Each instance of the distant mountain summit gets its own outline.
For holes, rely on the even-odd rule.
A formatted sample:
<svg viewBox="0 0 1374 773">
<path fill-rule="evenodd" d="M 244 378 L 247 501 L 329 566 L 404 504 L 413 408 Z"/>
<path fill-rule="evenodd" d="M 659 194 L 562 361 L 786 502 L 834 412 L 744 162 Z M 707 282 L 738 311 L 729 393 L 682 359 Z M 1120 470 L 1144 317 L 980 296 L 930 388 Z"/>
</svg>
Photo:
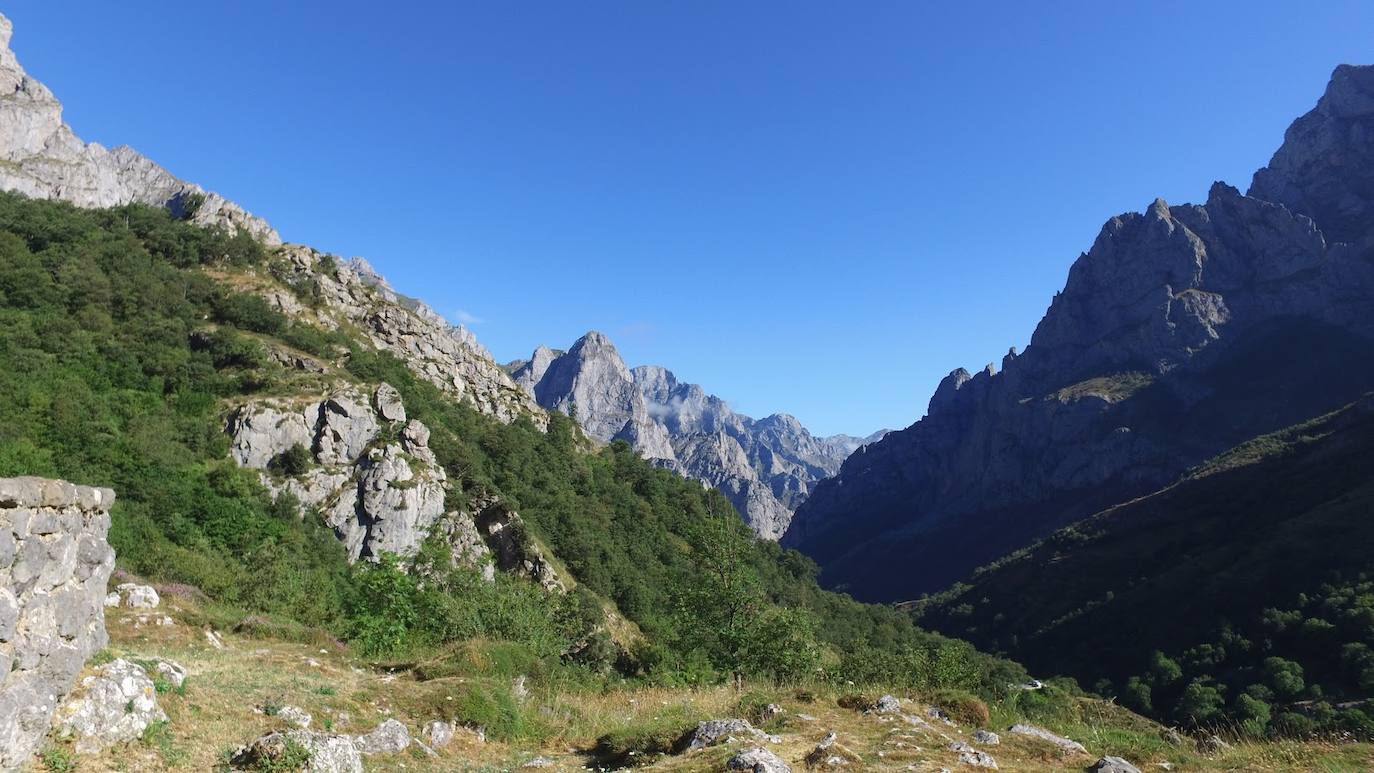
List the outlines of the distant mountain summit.
<svg viewBox="0 0 1374 773">
<path fill-rule="evenodd" d="M 806 498 L 815 482 L 838 471 L 841 461 L 861 445 L 882 436 L 880 432 L 865 440 L 850 436 L 814 437 L 793 417 L 780 413 L 756 420 L 733 411 L 724 401 L 694 384 L 679 382 L 672 372 L 658 366 L 627 367 L 611 340 L 595 330 L 581 337 L 566 351 L 540 346 L 528 360 L 512 362 L 507 367 L 517 384 L 530 391 L 541 406 L 574 416 L 587 434 L 601 441 L 624 440 L 645 458 L 723 491 L 758 535 L 775 541 L 786 529 L 796 508 Z"/>
<path fill-rule="evenodd" d="M 26 73 L 9 47 L 13 24 L 0 14 L 0 190 L 17 192 L 33 198 L 65 200 L 81 207 L 102 208 L 134 203 L 165 207 L 200 224 L 222 226 L 231 231 L 244 231 L 268 245 L 280 245 L 281 239 L 269 224 L 219 195 L 179 179 L 126 145 L 109 150 L 98 144 L 82 142 L 62 120 L 62 106 L 49 89 Z"/>
<path fill-rule="evenodd" d="M 824 582 L 868 599 L 900 599 L 947 586 L 977 567 L 1090 513 L 1175 481 L 1186 469 L 1240 442 L 1346 405 L 1374 386 L 1374 127 L 1374 67 L 1340 66 L 1317 107 L 1294 123 L 1268 166 L 1256 173 L 1248 195 L 1215 182 L 1204 205 L 1171 206 L 1158 198 L 1142 213 L 1123 214 L 1107 222 L 1090 250 L 1075 261 L 1025 352 L 971 374 L 958 368 L 940 383 L 923 420 L 853 454 L 835 477 L 820 484 L 796 515 L 782 544 L 803 549 L 822 565 Z"/>
</svg>

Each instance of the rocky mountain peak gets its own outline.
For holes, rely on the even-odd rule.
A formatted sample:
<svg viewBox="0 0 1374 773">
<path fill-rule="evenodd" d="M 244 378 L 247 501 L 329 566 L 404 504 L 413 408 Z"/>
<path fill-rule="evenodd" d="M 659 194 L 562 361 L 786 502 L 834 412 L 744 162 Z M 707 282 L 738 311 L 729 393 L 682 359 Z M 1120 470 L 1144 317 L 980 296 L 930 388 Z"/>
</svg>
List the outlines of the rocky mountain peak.
<svg viewBox="0 0 1374 773">
<path fill-rule="evenodd" d="M 816 481 L 836 471 L 842 459 L 867 440 L 838 435 L 833 438 L 814 438 L 795 417 L 779 413 L 757 421 L 732 410 L 724 401 L 695 384 L 682 382 L 665 367 L 649 365 L 628 369 L 612 341 L 601 332 L 591 331 L 575 342 L 565 353 L 541 345 L 529 358 L 506 366 L 518 384 L 531 392 L 542 407 L 574 415 L 587 434 L 602 441 L 625 440 L 642 456 L 719 489 L 729 498 L 758 535 L 774 540 L 782 535 L 795 509 Z"/>
<path fill-rule="evenodd" d="M 1374 129 L 1374 66 L 1339 65 L 1334 71 L 1324 94 L 1313 109 L 1295 121 L 1285 133 L 1284 141 L 1266 167 L 1255 172 L 1248 196 L 1285 205 L 1290 211 L 1314 219 L 1329 241 L 1356 242 L 1369 238 L 1374 210 L 1370 195 L 1374 190 L 1374 145 L 1369 140 Z"/>
<path fill-rule="evenodd" d="M 1214 184 L 1204 205 L 1173 205 L 1156 198 L 1141 213 L 1126 213 L 1107 220 L 1089 250 L 1076 259 L 1024 352 L 972 375 L 957 368 L 936 389 L 925 418 L 850 457 L 836 477 L 820 484 L 797 513 L 783 542 L 813 555 L 828 581 L 868 598 L 891 598 L 937 589 L 977 566 L 1048 532 L 1083 508 L 1115 502 L 1165 484 L 1189 466 L 1246 439 L 1338 407 L 1374 386 L 1356 362 L 1374 347 L 1374 263 L 1368 258 L 1374 227 L 1374 68 L 1341 66 L 1315 108 L 1294 122 L 1268 166 L 1257 173 L 1246 197 L 1225 183 Z M 886 577 L 883 558 L 922 565 L 920 577 Z"/>
<path fill-rule="evenodd" d="M 282 241 L 272 226 L 219 195 L 179 179 L 126 145 L 111 151 L 98 144 L 82 142 L 62 120 L 62 106 L 49 89 L 26 73 L 11 48 L 12 23 L 0 14 L 0 190 L 13 191 L 35 198 L 64 200 L 81 207 L 102 208 L 134 203 L 170 208 L 175 214 L 187 214 L 196 222 L 245 232 L 268 245 L 279 245 Z M 199 200 L 194 212 L 187 211 L 193 199 Z"/>
</svg>

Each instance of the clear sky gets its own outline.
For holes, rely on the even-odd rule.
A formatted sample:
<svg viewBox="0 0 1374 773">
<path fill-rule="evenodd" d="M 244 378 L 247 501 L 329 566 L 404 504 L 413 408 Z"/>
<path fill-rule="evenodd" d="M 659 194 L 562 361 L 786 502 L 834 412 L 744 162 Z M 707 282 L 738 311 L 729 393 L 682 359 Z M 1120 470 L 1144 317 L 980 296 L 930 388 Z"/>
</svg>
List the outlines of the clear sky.
<svg viewBox="0 0 1374 773">
<path fill-rule="evenodd" d="M 1201 200 L 1215 178 L 1243 188 L 1278 145 L 1288 123 L 1315 103 L 1336 63 L 1374 63 L 1374 2 L 643 2 L 158 2 L 8 0 L 1 9 L 15 22 L 14 48 L 29 72 L 57 92 L 78 135 L 109 145 L 129 143 L 178 174 L 227 195 L 273 223 L 288 240 L 371 261 L 399 289 L 468 324 L 501 361 L 524 356 L 539 342 L 563 347 L 590 328 L 610 334 L 630 364 L 662 364 L 756 416 L 786 410 L 822 434 L 905 426 L 921 416 L 937 380 L 957 365 L 973 369 L 1025 344 L 1075 257 L 1090 245 L 1105 218 L 1164 197 L 1173 204 Z"/>
</svg>

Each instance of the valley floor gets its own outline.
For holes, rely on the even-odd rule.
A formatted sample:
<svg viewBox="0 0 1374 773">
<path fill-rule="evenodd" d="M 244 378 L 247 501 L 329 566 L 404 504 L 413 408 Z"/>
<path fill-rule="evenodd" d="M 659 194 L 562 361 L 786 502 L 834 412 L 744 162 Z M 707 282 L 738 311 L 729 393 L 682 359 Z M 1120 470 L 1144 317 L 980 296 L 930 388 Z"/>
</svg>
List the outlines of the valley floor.
<svg viewBox="0 0 1374 773">
<path fill-rule="evenodd" d="M 460 728 L 451 743 L 430 755 L 416 742 L 403 752 L 365 756 L 367 770 L 596 770 L 615 766 L 614 758 L 647 762 L 646 770 L 721 771 L 730 755 L 744 745 L 764 745 L 799 771 L 818 742 L 833 730 L 839 741 L 824 757 L 843 759 L 843 769 L 939 771 L 971 770 L 949 746 L 961 742 L 992 755 L 1001 771 L 1068 771 L 1088 769 L 1101 755 L 1115 754 L 1149 770 L 1296 770 L 1351 771 L 1374 769 L 1374 746 L 1310 742 L 1236 743 L 1211 757 L 1167 742 L 1158 725 L 1107 702 L 1079 697 L 1051 710 L 1025 710 L 1014 701 L 992 705 L 987 723 L 949 722 L 930 716 L 924 696 L 904 695 L 899 713 L 866 713 L 839 705 L 844 695 L 826 687 L 735 692 L 732 688 L 676 689 L 646 687 L 614 689 L 556 688 L 531 679 L 528 696 L 509 706 L 492 696 L 510 693 L 508 676 L 449 676 L 420 681 L 412 669 L 386 670 L 358 661 L 326 636 L 284 638 L 265 621 L 238 624 L 239 634 L 218 632 L 222 648 L 215 647 L 205 632 L 229 622 L 173 591 L 158 610 L 108 609 L 109 646 L 87 669 L 118 656 L 135 661 L 168 658 L 185 665 L 190 675 L 182 690 L 167 690 L 157 696 L 170 721 L 151 727 L 141 740 L 94 755 L 76 755 L 64 742 L 52 740 L 33 770 L 96 771 L 225 770 L 233 750 L 270 731 L 289 729 L 280 708 L 293 705 L 312 715 L 310 729 L 358 735 L 396 718 L 418 739 L 421 727 L 434 719 L 462 719 L 478 708 L 493 717 L 485 738 Z M 748 717 L 773 739 L 729 742 L 699 751 L 655 757 L 653 750 L 707 718 Z M 1015 722 L 1030 722 L 1082 743 L 1088 752 L 1063 752 L 1046 741 L 1006 732 Z M 998 732 L 1001 743 L 992 746 L 973 739 L 979 723 Z M 777 703 L 783 713 L 764 721 L 756 712 L 766 703 Z M 165 614 L 173 624 L 158 625 Z"/>
</svg>

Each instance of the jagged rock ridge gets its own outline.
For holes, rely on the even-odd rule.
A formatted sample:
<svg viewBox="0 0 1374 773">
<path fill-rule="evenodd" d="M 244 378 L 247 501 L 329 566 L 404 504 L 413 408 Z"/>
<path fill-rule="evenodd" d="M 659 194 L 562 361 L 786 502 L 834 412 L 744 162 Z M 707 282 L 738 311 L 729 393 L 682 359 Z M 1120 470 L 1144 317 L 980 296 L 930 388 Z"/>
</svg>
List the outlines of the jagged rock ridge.
<svg viewBox="0 0 1374 773">
<path fill-rule="evenodd" d="M 628 368 L 611 341 L 595 330 L 586 334 L 565 352 L 541 346 L 527 359 L 507 365 L 516 383 L 532 393 L 541 406 L 573 415 L 589 436 L 602 441 L 625 440 L 645 458 L 721 490 L 727 496 L 758 535 L 775 540 L 785 531 L 793 513 L 816 481 L 835 473 L 841 461 L 866 440 L 844 435 L 820 438 L 812 436 L 795 418 L 781 413 L 758 420 L 734 412 L 722 399 L 708 394 L 698 385 L 679 382 L 671 372 L 657 365 Z"/>
<path fill-rule="evenodd" d="M 1203 205 L 1170 206 L 1158 199 L 1144 212 L 1112 217 L 1088 252 L 1078 257 L 1023 354 L 1009 353 L 999 371 L 992 365 L 973 375 L 959 368 L 939 384 L 923 420 L 853 454 L 834 479 L 823 482 L 798 512 L 782 544 L 802 549 L 822 563 L 824 581 L 870 599 L 898 599 L 943 587 L 974 568 L 1074 519 L 1174 480 L 1184 469 L 1244 440 L 1343 405 L 1374 385 L 1374 261 L 1374 218 L 1374 145 L 1374 68 L 1341 66 L 1316 108 L 1293 124 L 1270 164 L 1256 174 L 1248 196 L 1217 182 Z"/>
<path fill-rule="evenodd" d="M 168 208 L 179 214 L 186 212 L 195 222 L 245 231 L 269 246 L 282 243 L 272 226 L 219 195 L 179 179 L 127 145 L 108 150 L 99 144 L 82 142 L 62 120 L 62 105 L 47 87 L 26 73 L 9 47 L 13 24 L 0 14 L 0 190 L 13 191 L 35 198 L 64 200 L 81 207 L 102 208 L 137 203 Z M 203 200 L 192 214 L 187 211 L 194 199 L 203 196 Z"/>
</svg>

